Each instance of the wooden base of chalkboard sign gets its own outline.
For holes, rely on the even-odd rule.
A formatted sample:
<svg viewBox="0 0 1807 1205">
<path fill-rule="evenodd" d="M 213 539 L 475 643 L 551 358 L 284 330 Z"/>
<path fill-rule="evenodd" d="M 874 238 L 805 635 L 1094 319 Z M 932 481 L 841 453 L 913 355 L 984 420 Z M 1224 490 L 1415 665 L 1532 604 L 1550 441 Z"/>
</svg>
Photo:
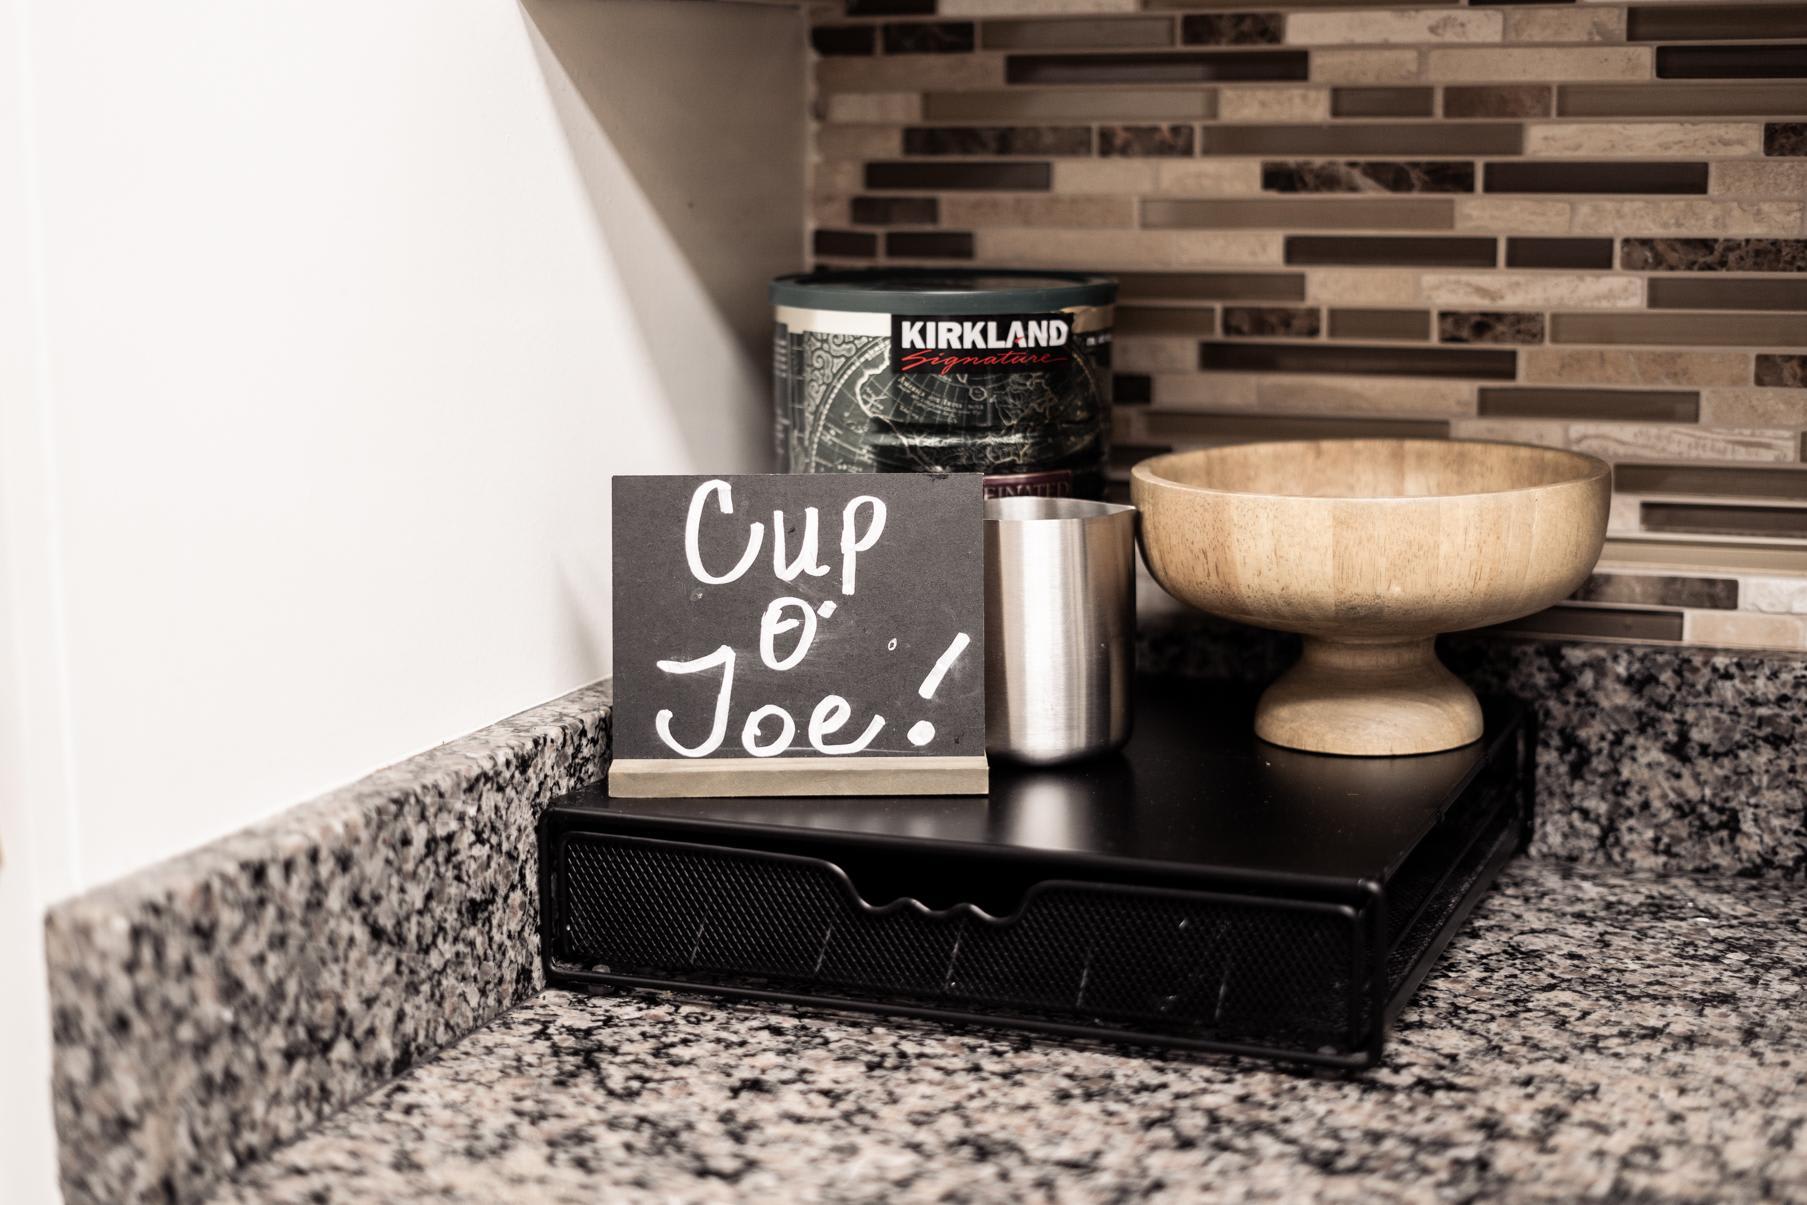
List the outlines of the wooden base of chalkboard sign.
<svg viewBox="0 0 1807 1205">
<path fill-rule="evenodd" d="M 692 760 L 660 759 L 616 759 L 608 770 L 609 795 L 620 798 L 951 795 L 986 794 L 989 790 L 988 759 L 982 756 L 850 756 L 822 759 L 702 758 Z"/>
</svg>

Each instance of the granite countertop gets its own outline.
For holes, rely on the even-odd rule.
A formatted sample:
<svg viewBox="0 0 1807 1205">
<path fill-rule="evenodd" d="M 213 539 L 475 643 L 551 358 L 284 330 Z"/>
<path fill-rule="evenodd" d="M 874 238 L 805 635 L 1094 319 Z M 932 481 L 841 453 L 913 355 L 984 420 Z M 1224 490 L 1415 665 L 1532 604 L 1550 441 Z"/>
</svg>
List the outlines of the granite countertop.
<svg viewBox="0 0 1807 1205">
<path fill-rule="evenodd" d="M 1150 1196 L 1233 1199 L 1710 1199 L 1807 1198 L 1807 914 L 1795 881 L 1643 875 L 1532 858 L 1510 866 L 1403 1013 L 1381 1066 L 1357 1076 L 1062 1042 L 1012 1033 L 646 993 L 541 992 L 225 1183 L 215 1199 L 226 1202 L 716 1200 L 1117 1200 Z"/>
</svg>

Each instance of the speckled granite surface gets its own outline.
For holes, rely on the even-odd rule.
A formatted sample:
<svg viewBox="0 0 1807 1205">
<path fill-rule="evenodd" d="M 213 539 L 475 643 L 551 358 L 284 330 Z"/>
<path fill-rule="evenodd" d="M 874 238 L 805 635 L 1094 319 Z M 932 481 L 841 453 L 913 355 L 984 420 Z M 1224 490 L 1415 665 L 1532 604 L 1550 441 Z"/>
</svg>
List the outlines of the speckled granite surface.
<svg viewBox="0 0 1807 1205">
<path fill-rule="evenodd" d="M 53 1084 L 65 1195 L 71 1203 L 194 1199 L 224 1174 L 266 1152 L 541 987 L 534 825 L 544 802 L 599 777 L 608 740 L 606 688 L 580 691 L 379 772 L 268 822 L 57 906 L 46 922 L 54 1046 Z"/>
<path fill-rule="evenodd" d="M 1354 1079 L 1247 1064 L 1059 1044 L 1006 1033 L 633 994 L 593 997 L 549 990 L 395 1081 L 224 1187 L 221 1202 L 769 1201 L 1474 1200 L 1742 1200 L 1807 1198 L 1807 919 L 1798 885 L 1772 880 L 1673 880 L 1524 860 L 1510 868 L 1401 1018 L 1383 1066 Z"/>
<path fill-rule="evenodd" d="M 1444 660 L 1475 688 L 1530 700 L 1541 715 L 1538 763 L 1538 830 L 1532 854 L 1639 870 L 1807 878 L 1807 657 L 1790 654 L 1465 636 L 1442 641 Z M 1197 616 L 1144 625 L 1138 651 L 1141 668 L 1266 683 L 1296 658 L 1297 639 Z"/>
</svg>

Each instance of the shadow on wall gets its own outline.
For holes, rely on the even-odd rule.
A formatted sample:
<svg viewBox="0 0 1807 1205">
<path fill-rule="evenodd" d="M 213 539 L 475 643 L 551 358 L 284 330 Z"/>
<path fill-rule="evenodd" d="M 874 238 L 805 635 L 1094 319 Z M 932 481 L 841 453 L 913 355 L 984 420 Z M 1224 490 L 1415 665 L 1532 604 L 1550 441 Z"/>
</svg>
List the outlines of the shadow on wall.
<svg viewBox="0 0 1807 1205">
<path fill-rule="evenodd" d="M 673 4 L 666 0 L 521 0 L 531 38 L 607 248 L 681 436 L 697 467 L 713 471 L 761 471 L 771 468 L 769 277 L 800 268 L 803 254 L 805 70 L 802 15 L 793 7 L 710 2 Z M 596 356 L 612 355 L 599 331 Z M 649 404 L 652 399 L 620 399 L 626 405 Z"/>
</svg>

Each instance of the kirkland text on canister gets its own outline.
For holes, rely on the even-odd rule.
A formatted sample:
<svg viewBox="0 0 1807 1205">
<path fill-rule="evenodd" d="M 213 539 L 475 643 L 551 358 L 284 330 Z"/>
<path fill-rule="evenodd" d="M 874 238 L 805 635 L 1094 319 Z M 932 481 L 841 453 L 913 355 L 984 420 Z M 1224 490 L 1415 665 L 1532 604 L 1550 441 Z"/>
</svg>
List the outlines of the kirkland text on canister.
<svg viewBox="0 0 1807 1205">
<path fill-rule="evenodd" d="M 1109 435 L 1111 329 L 1117 285 L 1110 278 L 1055 272 L 892 270 L 822 272 L 780 278 L 770 285 L 776 320 L 774 352 L 777 454 L 781 471 L 982 472 L 988 496 L 1102 496 Z"/>
</svg>

